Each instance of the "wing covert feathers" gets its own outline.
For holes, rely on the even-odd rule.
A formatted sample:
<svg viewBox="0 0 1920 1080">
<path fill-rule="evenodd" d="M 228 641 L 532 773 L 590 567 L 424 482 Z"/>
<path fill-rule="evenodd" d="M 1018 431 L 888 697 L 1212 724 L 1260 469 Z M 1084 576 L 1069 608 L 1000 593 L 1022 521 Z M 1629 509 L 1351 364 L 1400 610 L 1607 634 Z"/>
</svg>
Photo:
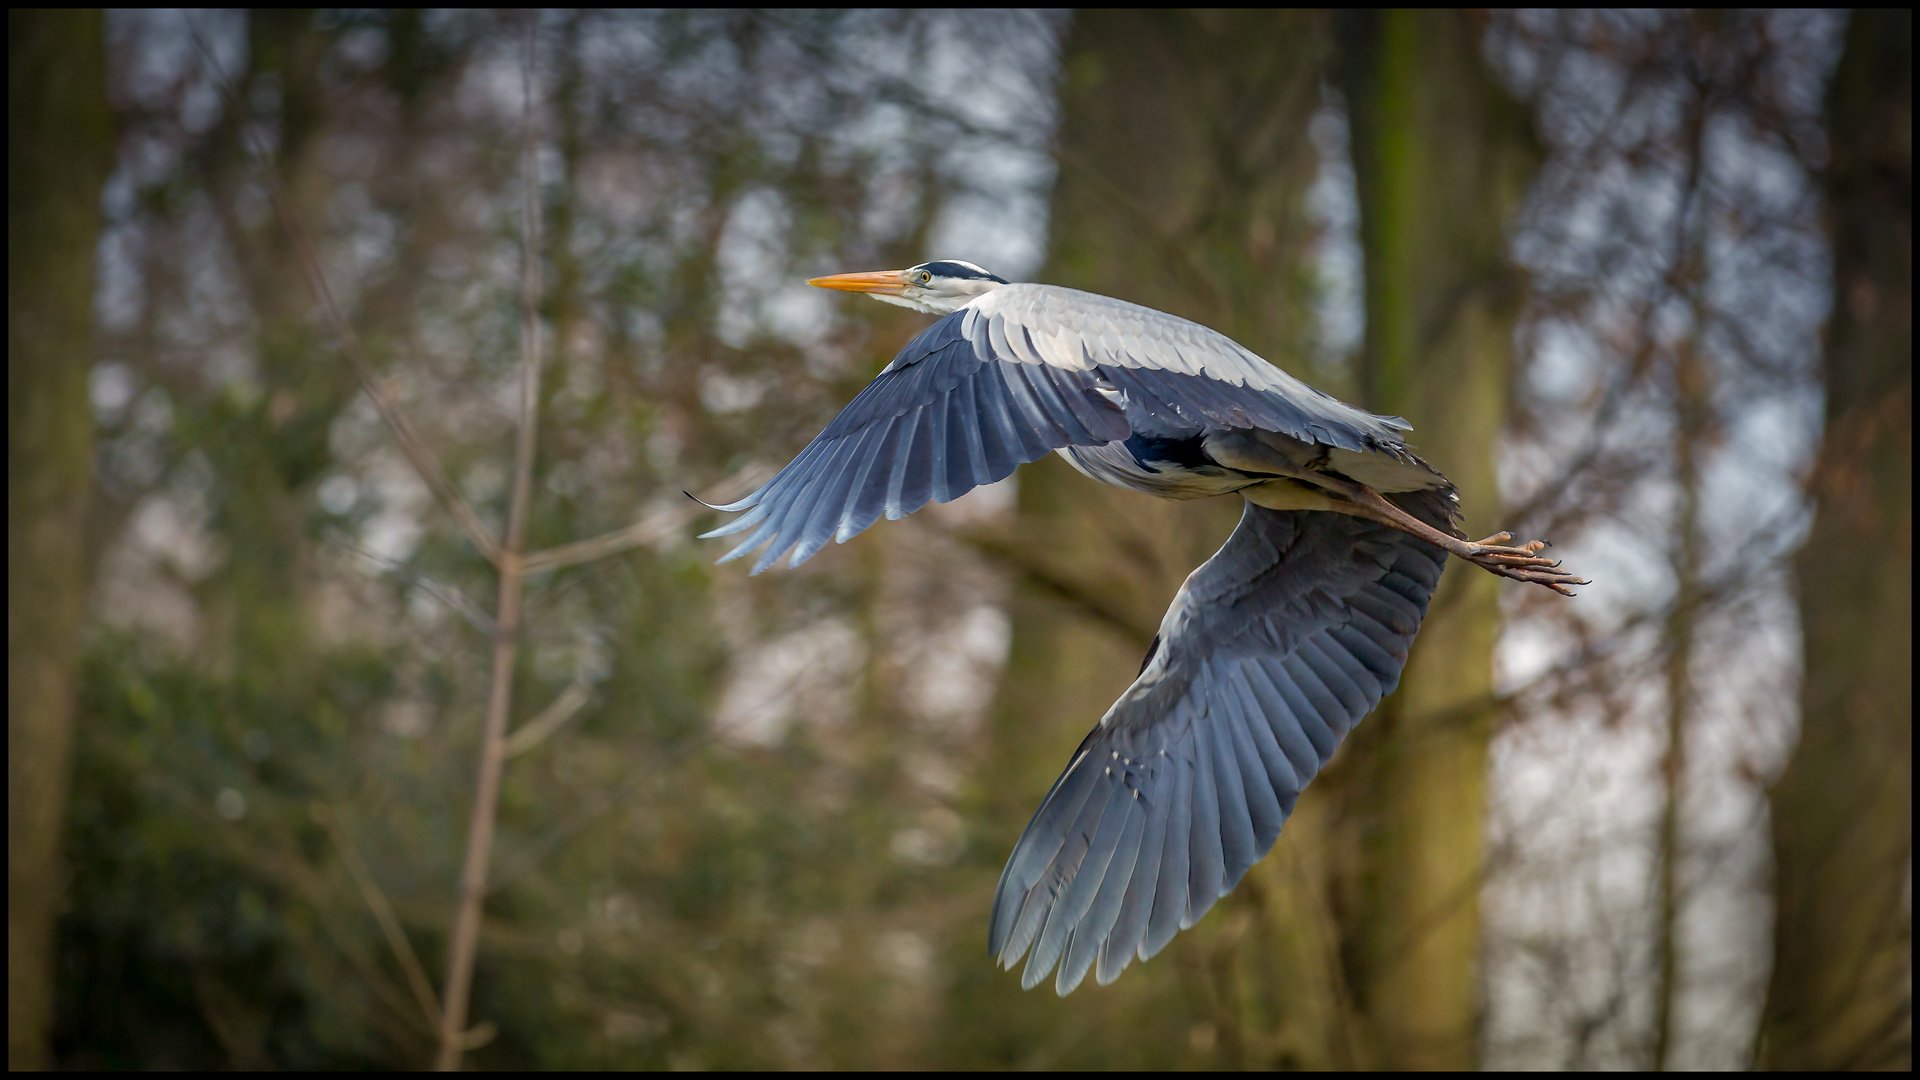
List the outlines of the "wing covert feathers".
<svg viewBox="0 0 1920 1080">
<path fill-rule="evenodd" d="M 961 329 L 982 358 L 994 357 L 1063 370 L 1096 371 L 1130 396 L 1130 402 L 1169 425 L 1210 429 L 1258 427 L 1348 451 L 1387 451 L 1404 446 L 1401 434 L 1410 427 L 1403 419 L 1372 414 L 1345 404 L 1306 385 L 1215 330 L 1157 310 L 1105 296 L 1052 285 L 1019 283 L 992 290 L 955 315 L 964 319 Z"/>
</svg>

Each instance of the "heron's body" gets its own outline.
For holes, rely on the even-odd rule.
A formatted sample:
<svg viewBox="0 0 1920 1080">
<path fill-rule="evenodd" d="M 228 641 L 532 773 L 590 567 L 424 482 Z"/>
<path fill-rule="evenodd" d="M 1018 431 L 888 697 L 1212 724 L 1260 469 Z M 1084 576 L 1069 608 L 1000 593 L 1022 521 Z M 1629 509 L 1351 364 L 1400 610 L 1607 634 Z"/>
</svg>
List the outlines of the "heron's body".
<svg viewBox="0 0 1920 1080">
<path fill-rule="evenodd" d="M 944 316 L 908 345 L 793 462 L 747 499 L 717 509 L 747 512 L 708 536 L 753 530 L 722 562 L 766 544 L 756 574 L 790 551 L 796 566 L 826 543 L 997 480 L 1052 450 L 1094 480 L 1164 498 L 1188 499 L 1240 493 L 1248 505 L 1227 544 L 1188 578 L 1171 605 L 1135 682 L 1086 738 L 1016 846 L 996 895 L 989 946 L 1009 966 L 1027 954 L 1026 986 L 1058 967 L 1056 989 L 1066 994 L 1092 969 L 1103 984 L 1199 918 L 1272 845 L 1299 795 L 1351 728 L 1394 688 L 1449 550 L 1503 575 L 1560 588 L 1575 581 L 1533 556 L 1539 545 L 1504 548 L 1457 538 L 1453 486 L 1405 445 L 1406 421 L 1367 413 L 1314 390 L 1213 330 L 1136 304 L 1056 286 L 1007 283 L 970 264 L 941 261 L 906 270 L 816 280 Z"/>
</svg>

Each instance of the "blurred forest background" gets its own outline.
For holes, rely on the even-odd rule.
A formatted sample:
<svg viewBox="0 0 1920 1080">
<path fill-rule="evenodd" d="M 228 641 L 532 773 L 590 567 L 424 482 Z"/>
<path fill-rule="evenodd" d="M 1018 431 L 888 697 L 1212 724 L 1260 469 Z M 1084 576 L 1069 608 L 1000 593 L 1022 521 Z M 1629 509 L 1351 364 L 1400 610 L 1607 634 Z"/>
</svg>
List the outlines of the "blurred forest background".
<svg viewBox="0 0 1920 1080">
<path fill-rule="evenodd" d="M 9 13 L 9 1062 L 13 1067 L 306 1068 L 1218 1067 L 1911 1067 L 1911 12 L 453 13 Z M 1165 503 L 1087 483 L 1057 460 L 755 579 L 692 535 L 717 521 L 680 493 L 734 494 L 802 447 L 926 318 L 805 288 L 809 275 L 909 265 L 934 256 L 1115 295 L 1206 322 L 1337 396 L 1411 419 L 1418 448 L 1462 484 L 1468 531 L 1545 535 L 1593 584 L 1571 603 L 1451 567 L 1399 691 L 1360 727 L 1240 889 L 1152 963 L 1062 1000 L 993 969 L 984 949 L 990 893 L 1010 846 L 1071 750 L 1128 681 L 1172 591 L 1230 530 L 1237 506 Z"/>
</svg>

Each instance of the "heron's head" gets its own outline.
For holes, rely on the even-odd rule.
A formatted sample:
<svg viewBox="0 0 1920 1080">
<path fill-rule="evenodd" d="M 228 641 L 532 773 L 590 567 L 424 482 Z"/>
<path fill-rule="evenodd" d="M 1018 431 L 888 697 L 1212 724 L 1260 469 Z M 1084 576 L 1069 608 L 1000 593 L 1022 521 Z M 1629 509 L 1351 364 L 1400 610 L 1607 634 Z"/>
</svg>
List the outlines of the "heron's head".
<svg viewBox="0 0 1920 1080">
<path fill-rule="evenodd" d="M 1006 284 L 1006 280 L 974 264 L 958 260 L 936 260 L 902 270 L 853 273 L 810 279 L 808 284 L 820 287 L 868 294 L 881 301 L 943 316 L 959 309 L 977 297 Z"/>
</svg>

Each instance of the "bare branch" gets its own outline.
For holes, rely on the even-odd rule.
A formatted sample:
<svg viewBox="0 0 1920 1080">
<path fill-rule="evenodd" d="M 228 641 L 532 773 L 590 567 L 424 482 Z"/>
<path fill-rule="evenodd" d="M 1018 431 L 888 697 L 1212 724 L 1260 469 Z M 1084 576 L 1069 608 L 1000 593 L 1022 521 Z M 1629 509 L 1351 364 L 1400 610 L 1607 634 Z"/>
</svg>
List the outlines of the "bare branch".
<svg viewBox="0 0 1920 1080">
<path fill-rule="evenodd" d="M 537 747 L 569 721 L 590 698 L 593 686 L 584 679 L 576 679 L 544 710 L 512 733 L 505 741 L 504 756 L 510 759 Z"/>
<path fill-rule="evenodd" d="M 593 561 L 656 541 L 681 529 L 700 511 L 699 506 L 689 505 L 671 505 L 648 515 L 634 525 L 587 540 L 566 544 L 531 554 L 522 561 L 526 573 L 556 569 Z"/>
<path fill-rule="evenodd" d="M 719 741 L 728 734 L 747 726 L 755 717 L 748 716 L 727 723 L 710 725 L 706 731 L 662 752 L 651 768 L 636 772 L 547 830 L 536 840 L 489 885 L 488 893 L 497 892 L 532 871 L 549 855 L 648 785 L 661 780 L 701 751 Z"/>
<path fill-rule="evenodd" d="M 406 564 L 383 556 L 357 543 L 341 530 L 330 529 L 322 534 L 322 540 L 370 562 L 419 589 L 454 611 L 481 633 L 491 637 L 495 630 L 493 618 L 457 589 L 436 581 Z"/>
<path fill-rule="evenodd" d="M 341 349 L 365 391 L 377 408 L 411 465 L 489 563 L 499 563 L 500 547 L 473 509 L 456 488 L 437 457 L 429 449 L 365 354 L 356 335 L 338 308 L 327 285 L 311 241 L 290 206 L 275 176 L 269 171 L 268 188 L 276 212 Z"/>
<path fill-rule="evenodd" d="M 677 501 L 647 515 L 632 525 L 586 540 L 558 546 L 527 555 L 521 560 L 525 572 L 530 574 L 589 562 L 659 540 L 686 526 L 702 510 L 697 504 Z M 758 486 L 773 472 L 767 466 L 756 464 L 742 469 L 721 482 L 710 494 L 709 502 L 725 502 Z"/>
<path fill-rule="evenodd" d="M 489 562 L 499 563 L 499 544 L 450 480 L 438 458 L 431 452 L 367 357 L 355 332 L 340 310 L 327 283 L 314 246 L 285 191 L 267 151 L 244 133 L 246 112 L 191 19 L 186 19 L 187 28 L 208 70 L 209 76 L 241 127 L 243 138 L 263 177 L 276 216 L 340 350 L 416 472 Z"/>
<path fill-rule="evenodd" d="M 542 241 L 538 151 L 533 92 L 536 14 L 529 14 L 525 46 L 522 167 L 523 171 L 521 329 L 522 379 L 521 384 L 521 420 L 517 440 L 514 478 L 506 540 L 509 551 L 523 551 L 537 444 L 542 362 L 539 307 L 542 293 L 540 253 Z"/>
<path fill-rule="evenodd" d="M 429 980 L 391 905 L 340 825 L 337 814 L 328 806 L 317 801 L 310 805 L 311 818 L 324 827 L 398 960 L 414 996 L 424 1015 L 429 1029 L 438 1029 L 441 1008 Z"/>
<path fill-rule="evenodd" d="M 747 727 L 759 720 L 765 713 L 756 712 L 711 724 L 701 736 L 690 738 L 659 754 L 652 768 L 636 773 L 545 832 L 493 881 L 488 890 L 493 894 L 532 870 L 558 847 L 590 826 L 650 782 L 661 780 L 700 751 L 732 733 Z M 802 675 L 791 677 L 778 696 L 783 698 L 792 693 Z"/>
<path fill-rule="evenodd" d="M 459 1069 L 463 1052 L 491 1037 L 489 1024 L 467 1031 L 467 1020 L 505 752 L 505 732 L 513 685 L 524 572 L 521 556 L 529 508 L 537 433 L 541 363 L 538 307 L 541 290 L 539 260 L 538 136 L 535 123 L 534 89 L 538 12 L 526 15 L 523 50 L 522 180 L 524 193 L 522 239 L 522 382 L 520 426 L 505 545 L 498 558 L 499 588 L 490 685 L 459 897 L 451 930 L 445 1004 L 439 1028 L 440 1044 L 435 1067 L 443 1072 Z"/>
</svg>

